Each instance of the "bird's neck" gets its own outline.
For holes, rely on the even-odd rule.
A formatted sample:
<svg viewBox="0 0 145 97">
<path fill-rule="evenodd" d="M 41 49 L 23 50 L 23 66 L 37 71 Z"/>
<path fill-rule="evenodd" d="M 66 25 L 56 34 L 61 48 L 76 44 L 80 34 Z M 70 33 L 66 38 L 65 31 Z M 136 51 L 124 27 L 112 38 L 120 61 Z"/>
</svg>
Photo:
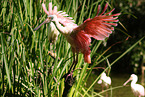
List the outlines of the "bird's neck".
<svg viewBox="0 0 145 97">
<path fill-rule="evenodd" d="M 59 32 L 65 35 L 68 34 L 69 34 L 69 30 L 65 27 L 62 26 L 58 21 L 59 20 L 55 20 L 54 23 Z"/>
<path fill-rule="evenodd" d="M 136 84 L 137 80 L 132 80 L 131 85 Z"/>
</svg>

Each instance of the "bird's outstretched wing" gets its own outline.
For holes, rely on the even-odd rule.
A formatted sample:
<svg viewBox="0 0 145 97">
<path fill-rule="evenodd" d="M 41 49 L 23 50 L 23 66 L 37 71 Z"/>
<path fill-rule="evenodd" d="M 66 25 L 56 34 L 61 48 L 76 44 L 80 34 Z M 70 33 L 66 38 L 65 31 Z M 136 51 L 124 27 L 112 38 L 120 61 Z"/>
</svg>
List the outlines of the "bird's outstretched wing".
<svg viewBox="0 0 145 97">
<path fill-rule="evenodd" d="M 113 25 L 114 26 L 117 26 L 117 22 L 120 20 L 117 19 L 120 14 L 120 13 L 110 15 L 110 13 L 114 11 L 114 9 L 107 13 L 105 13 L 106 10 L 108 6 L 108 4 L 106 4 L 104 9 L 102 13 L 99 16 L 100 4 L 98 7 L 97 15 L 93 18 L 92 19 L 88 19 L 82 24 L 75 29 L 74 30 L 72 34 L 76 34 L 81 31 L 83 30 L 85 33 L 85 34 L 89 35 L 89 36 L 94 38 L 98 40 L 103 40 L 111 34 L 114 29 Z"/>
<path fill-rule="evenodd" d="M 84 21 L 85 22 L 74 29 L 73 28 L 73 32 L 70 35 L 71 38 L 73 42 L 70 42 L 72 46 L 72 48 L 76 49 L 73 51 L 76 52 L 80 52 L 84 54 L 84 61 L 88 63 L 91 63 L 90 52 L 91 52 L 90 49 L 91 37 L 92 37 L 98 40 L 103 40 L 111 34 L 114 29 L 113 25 L 114 26 L 117 26 L 118 19 L 117 19 L 120 14 L 120 13 L 109 15 L 110 13 L 114 11 L 114 9 L 107 13 L 105 13 L 106 10 L 108 6 L 108 4 L 106 4 L 104 9 L 102 13 L 99 15 L 98 16 L 100 9 L 100 4 L 98 7 L 97 15 L 92 19 L 86 19 L 88 20 Z"/>
<path fill-rule="evenodd" d="M 57 6 L 54 6 L 54 8 L 52 11 L 52 3 L 49 3 L 48 10 L 48 12 L 44 3 L 42 3 L 42 7 L 44 11 L 48 16 L 51 15 L 56 15 L 58 20 L 62 25 L 66 27 L 69 26 L 69 27 L 72 26 L 72 27 L 75 26 L 76 28 L 77 24 L 75 24 L 73 18 L 68 16 L 69 15 L 65 13 L 67 12 L 59 11 L 57 11 Z"/>
</svg>

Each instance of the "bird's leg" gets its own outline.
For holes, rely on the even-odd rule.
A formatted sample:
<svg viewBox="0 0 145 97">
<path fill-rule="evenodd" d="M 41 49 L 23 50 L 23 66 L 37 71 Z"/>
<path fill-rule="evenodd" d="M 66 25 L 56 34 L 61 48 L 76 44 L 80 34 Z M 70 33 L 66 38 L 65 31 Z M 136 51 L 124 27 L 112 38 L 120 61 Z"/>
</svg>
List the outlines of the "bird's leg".
<svg viewBox="0 0 145 97">
<path fill-rule="evenodd" d="M 76 56 L 75 57 L 75 53 L 73 53 L 73 62 L 68 72 L 71 73 L 69 72 L 73 72 L 78 62 L 78 52 Z"/>
<path fill-rule="evenodd" d="M 67 95 L 70 89 L 74 83 L 74 79 L 76 78 L 73 78 L 73 72 L 71 71 L 74 67 L 75 61 L 75 53 L 73 53 L 73 62 L 68 72 L 69 73 L 67 73 L 62 77 L 65 78 L 65 86 L 63 94 L 63 97 L 67 97 Z"/>
<path fill-rule="evenodd" d="M 73 53 L 73 62 L 68 72 L 69 74 L 75 63 L 75 59 L 76 61 L 75 57 L 75 53 Z"/>
<path fill-rule="evenodd" d="M 68 74 L 69 72 L 72 79 L 73 79 L 72 74 L 73 76 L 73 72 L 78 62 L 78 52 L 76 57 L 74 52 L 73 60 L 74 59 L 73 63 L 70 68 Z"/>
<path fill-rule="evenodd" d="M 102 93 L 104 90 L 104 86 L 102 81 Z"/>
<path fill-rule="evenodd" d="M 73 72 L 75 68 L 77 63 L 78 63 L 78 52 L 76 57 L 74 52 L 73 55 L 73 62 L 67 74 L 66 73 L 67 77 L 66 75 L 66 81 L 70 75 L 71 80 L 73 80 Z"/>
<path fill-rule="evenodd" d="M 106 91 L 106 97 L 108 97 L 108 91 Z M 109 87 L 109 85 L 107 85 L 106 88 L 107 90 Z"/>
<path fill-rule="evenodd" d="M 76 58 L 74 64 L 72 71 L 74 70 L 78 62 L 78 54 L 77 52 Z"/>
</svg>

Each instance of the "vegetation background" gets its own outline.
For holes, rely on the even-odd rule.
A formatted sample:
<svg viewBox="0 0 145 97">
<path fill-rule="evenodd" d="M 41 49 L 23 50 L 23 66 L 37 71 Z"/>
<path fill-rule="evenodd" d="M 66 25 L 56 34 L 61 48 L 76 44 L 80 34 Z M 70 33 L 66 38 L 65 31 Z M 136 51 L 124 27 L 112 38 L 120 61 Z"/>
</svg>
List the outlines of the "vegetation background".
<svg viewBox="0 0 145 97">
<path fill-rule="evenodd" d="M 115 90 L 117 88 L 121 88 L 121 86 L 110 88 L 103 92 L 99 91 L 95 91 L 94 86 L 99 79 L 101 71 L 107 71 L 107 76 L 110 72 L 125 73 L 140 73 L 140 66 L 144 63 L 145 59 L 145 50 L 144 29 L 145 21 L 144 17 L 145 13 L 145 6 L 143 6 L 145 3 L 143 0 L 0 0 L 0 35 L 1 39 L 0 43 L 0 51 L 1 56 L 0 65 L 0 95 L 5 96 L 36 96 L 61 97 L 63 93 L 64 87 L 64 80 L 62 77 L 68 70 L 72 61 L 72 53 L 69 45 L 62 35 L 59 35 L 58 39 L 55 44 L 51 44 L 48 40 L 49 35 L 48 32 L 47 25 L 42 26 L 38 31 L 34 31 L 33 29 L 45 20 L 46 16 L 41 5 L 43 1 L 47 6 L 50 1 L 54 5 L 58 7 L 58 10 L 62 10 L 69 14 L 75 21 L 78 25 L 82 23 L 85 19 L 94 17 L 96 14 L 98 5 L 101 4 L 102 9 L 106 3 L 109 3 L 109 7 L 107 11 L 111 10 L 112 8 L 116 8 L 115 13 L 121 12 L 122 13 L 119 17 L 120 22 L 111 36 L 107 40 L 103 41 L 92 40 L 91 50 L 92 64 L 88 64 L 84 63 L 83 58 L 81 54 L 79 56 L 79 61 L 76 68 L 79 68 L 74 71 L 74 75 L 76 76 L 76 82 L 72 87 L 68 95 L 69 97 L 92 96 L 92 97 L 99 96 L 103 96 L 104 92 Z M 90 81 L 88 86 L 88 80 L 94 71 L 97 76 Z M 97 67 L 101 67 L 106 69 L 97 69 Z M 126 40 L 128 36 L 130 38 Z"/>
</svg>

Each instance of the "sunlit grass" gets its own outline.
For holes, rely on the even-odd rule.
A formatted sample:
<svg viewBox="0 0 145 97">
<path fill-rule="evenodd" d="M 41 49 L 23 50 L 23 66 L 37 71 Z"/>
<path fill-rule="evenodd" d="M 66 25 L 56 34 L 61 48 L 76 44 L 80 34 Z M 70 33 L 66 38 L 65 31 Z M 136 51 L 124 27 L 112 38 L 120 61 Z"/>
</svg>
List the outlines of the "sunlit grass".
<svg viewBox="0 0 145 97">
<path fill-rule="evenodd" d="M 63 36 L 59 35 L 58 39 L 55 44 L 51 44 L 48 40 L 48 30 L 46 25 L 42 26 L 38 31 L 33 31 L 33 29 L 45 20 L 46 16 L 42 9 L 41 3 L 43 2 L 48 6 L 49 0 L 44 1 L 38 0 L 34 2 L 33 0 L 21 0 L 13 1 L 9 0 L 9 1 L 2 0 L 0 9 L 0 28 L 1 41 L 0 48 L 1 49 L 0 72 L 1 76 L 0 81 L 0 85 L 1 95 L 6 96 L 6 95 L 31 96 L 52 96 L 61 97 L 63 93 L 64 87 L 64 79 L 61 77 L 66 73 L 67 73 L 69 68 L 72 63 L 72 54 L 70 46 Z M 115 53 L 108 54 L 110 55 L 105 55 L 108 50 L 102 51 L 98 52 L 99 47 L 102 46 L 102 41 L 96 41 L 96 40 L 92 42 L 91 51 L 92 49 L 91 56 L 93 61 L 91 65 L 84 63 L 82 54 L 79 55 L 79 61 L 76 68 L 82 68 L 74 70 L 74 74 L 76 77 L 76 82 L 72 87 L 70 91 L 69 96 L 77 97 L 82 96 L 91 96 L 92 92 L 98 93 L 92 90 L 95 83 L 96 83 L 100 76 L 97 77 L 94 82 L 91 83 L 90 87 L 86 88 L 85 86 L 87 81 L 89 77 L 92 72 L 92 69 L 102 62 L 106 61 L 106 59 Z M 90 18 L 95 16 L 98 4 L 104 5 L 106 0 L 99 0 L 95 2 L 91 0 L 85 1 L 87 0 L 70 0 L 62 1 L 55 0 L 51 3 L 58 6 L 58 10 L 62 10 L 67 12 L 70 16 L 74 18 L 74 19 L 77 24 L 81 24 L 85 19 Z M 140 42 L 144 38 L 142 38 L 123 53 L 115 60 L 109 65 L 113 66 L 112 65 L 121 58 Z M 105 70 L 110 69 L 108 66 Z M 55 57 L 53 53 L 57 55 Z"/>
</svg>

